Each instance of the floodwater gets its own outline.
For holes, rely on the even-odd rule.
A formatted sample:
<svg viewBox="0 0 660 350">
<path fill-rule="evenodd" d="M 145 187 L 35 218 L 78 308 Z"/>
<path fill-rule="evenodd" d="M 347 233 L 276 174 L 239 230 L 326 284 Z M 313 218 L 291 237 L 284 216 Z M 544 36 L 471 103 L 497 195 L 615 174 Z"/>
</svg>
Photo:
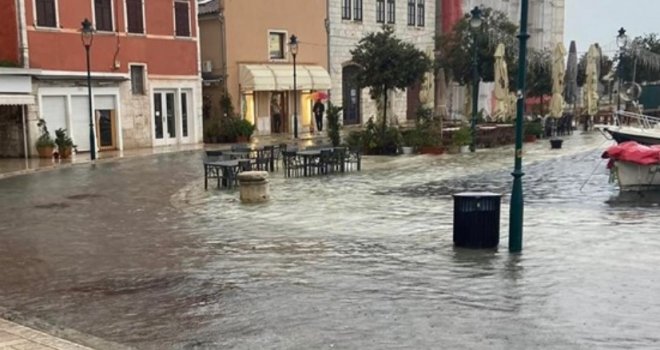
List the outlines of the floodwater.
<svg viewBox="0 0 660 350">
<path fill-rule="evenodd" d="M 271 180 L 272 200 L 265 205 L 240 205 L 237 192 L 204 191 L 199 152 L 188 152 L 76 167 L 0 180 L 0 307 L 107 340 L 142 349 L 651 349 L 660 348 L 660 261 L 659 196 L 620 195 L 609 179 L 599 155 L 605 147 L 599 135 L 575 135 L 566 140 L 564 150 L 550 151 L 546 140 L 526 148 L 524 253 L 517 255 L 508 254 L 508 197 L 511 181 L 512 149 L 500 148 L 466 155 L 366 158 L 363 172 L 328 177 L 286 179 L 277 173 Z M 500 248 L 480 251 L 454 249 L 452 241 L 452 192 L 486 190 L 504 194 Z"/>
</svg>

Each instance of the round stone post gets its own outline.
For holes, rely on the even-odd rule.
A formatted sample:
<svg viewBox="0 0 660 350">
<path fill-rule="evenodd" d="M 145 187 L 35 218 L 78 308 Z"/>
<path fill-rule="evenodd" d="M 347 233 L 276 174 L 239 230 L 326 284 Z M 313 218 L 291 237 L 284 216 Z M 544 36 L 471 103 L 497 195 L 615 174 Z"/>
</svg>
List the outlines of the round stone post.
<svg viewBox="0 0 660 350">
<path fill-rule="evenodd" d="M 241 202 L 246 203 L 259 203 L 268 201 L 270 197 L 269 188 L 268 173 L 265 171 L 246 171 L 238 174 L 240 197 Z"/>
</svg>

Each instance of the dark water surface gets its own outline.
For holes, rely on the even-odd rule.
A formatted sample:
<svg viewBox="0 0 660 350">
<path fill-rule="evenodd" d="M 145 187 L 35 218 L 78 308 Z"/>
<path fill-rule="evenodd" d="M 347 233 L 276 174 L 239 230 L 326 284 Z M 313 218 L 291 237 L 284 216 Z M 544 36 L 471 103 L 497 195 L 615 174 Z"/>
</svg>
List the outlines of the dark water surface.
<svg viewBox="0 0 660 350">
<path fill-rule="evenodd" d="M 552 153 L 545 142 L 528 147 L 525 183 L 525 242 L 523 255 L 511 255 L 507 252 L 511 149 L 484 150 L 473 155 L 366 158 L 363 172 L 322 178 L 286 179 L 277 173 L 271 181 L 272 201 L 263 205 L 241 206 L 235 192 L 204 191 L 199 153 L 172 154 L 85 166 L 0 180 L 0 306 L 61 326 L 141 349 L 524 349 L 660 348 L 660 246 L 659 211 L 660 195 L 621 195 L 610 183 L 599 156 L 603 146 L 598 135 L 576 135 L 565 142 L 565 149 Z M 504 193 L 500 250 L 474 251 L 452 248 L 452 193 L 470 189 Z"/>
</svg>

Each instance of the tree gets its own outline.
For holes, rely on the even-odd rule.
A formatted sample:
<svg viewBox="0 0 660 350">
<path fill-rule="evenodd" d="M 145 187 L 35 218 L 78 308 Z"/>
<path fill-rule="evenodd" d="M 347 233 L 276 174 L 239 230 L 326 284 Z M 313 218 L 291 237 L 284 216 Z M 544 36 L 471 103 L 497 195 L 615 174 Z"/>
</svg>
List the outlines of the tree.
<svg viewBox="0 0 660 350">
<path fill-rule="evenodd" d="M 533 97 L 540 97 L 540 113 L 542 116 L 544 112 L 543 107 L 544 105 L 543 96 L 548 95 L 552 93 L 552 52 L 548 50 L 539 51 L 530 49 L 528 53 L 527 84 L 527 95 Z"/>
<path fill-rule="evenodd" d="M 438 66 L 445 69 L 448 73 L 449 78 L 463 85 L 467 85 L 472 82 L 473 40 L 476 33 L 476 44 L 478 48 L 478 62 L 480 75 L 483 81 L 489 82 L 494 80 L 494 53 L 498 44 L 503 43 L 506 49 L 505 58 L 509 75 L 509 86 L 514 88 L 517 68 L 517 26 L 507 18 L 504 13 L 485 7 L 482 14 L 483 23 L 479 29 L 471 29 L 469 22 L 469 17 L 464 18 L 459 21 L 451 32 L 443 34 L 436 38 L 440 53 Z"/>
<path fill-rule="evenodd" d="M 404 42 L 394 36 L 393 28 L 385 26 L 381 32 L 371 33 L 361 39 L 356 48 L 351 51 L 352 61 L 361 68 L 356 77 L 356 83 L 361 87 L 369 87 L 372 99 L 384 98 L 383 133 L 387 124 L 387 95 L 390 90 L 397 89 L 404 89 L 421 80 L 426 72 L 430 70 L 432 66 L 430 58 L 423 52 L 410 43 Z"/>
<path fill-rule="evenodd" d="M 621 60 L 621 71 L 624 81 L 647 82 L 654 82 L 660 80 L 660 39 L 657 35 L 652 33 L 642 37 L 636 37 L 617 58 Z"/>
</svg>

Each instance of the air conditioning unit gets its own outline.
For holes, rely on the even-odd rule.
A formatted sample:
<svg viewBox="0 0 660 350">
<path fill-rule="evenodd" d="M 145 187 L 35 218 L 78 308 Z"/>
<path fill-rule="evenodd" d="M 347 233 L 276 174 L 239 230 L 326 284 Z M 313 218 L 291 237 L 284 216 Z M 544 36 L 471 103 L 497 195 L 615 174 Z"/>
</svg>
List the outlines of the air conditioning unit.
<svg viewBox="0 0 660 350">
<path fill-rule="evenodd" d="M 211 61 L 204 61 L 202 67 L 202 71 L 205 73 L 211 73 L 213 69 L 213 65 Z"/>
</svg>

